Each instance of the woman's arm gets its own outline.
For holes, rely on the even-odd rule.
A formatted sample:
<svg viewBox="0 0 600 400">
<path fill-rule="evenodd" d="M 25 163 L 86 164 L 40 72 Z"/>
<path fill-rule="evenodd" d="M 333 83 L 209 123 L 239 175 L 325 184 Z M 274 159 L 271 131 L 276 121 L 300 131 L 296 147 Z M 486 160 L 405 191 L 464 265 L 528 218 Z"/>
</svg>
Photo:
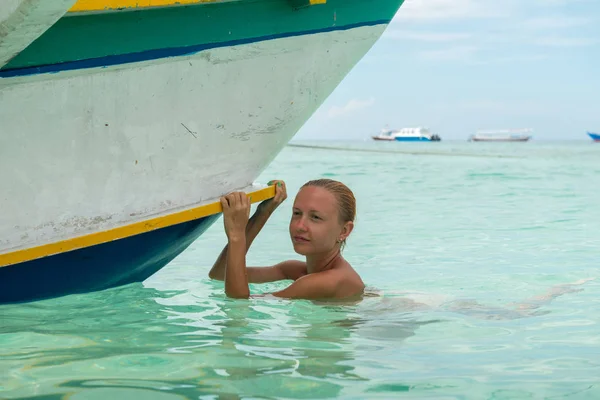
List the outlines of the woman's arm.
<svg viewBox="0 0 600 400">
<path fill-rule="evenodd" d="M 226 269 L 225 270 L 225 292 L 228 297 L 237 298 L 248 298 L 250 294 L 247 274 L 245 257 L 246 249 L 245 238 L 241 237 L 234 237 L 230 238 L 228 244 Z"/>
<path fill-rule="evenodd" d="M 225 292 L 228 297 L 239 298 L 249 298 L 249 291 L 245 260 L 246 252 L 246 230 L 250 208 L 250 202 L 246 194 L 241 192 L 234 192 L 220 199 L 223 211 L 225 231 L 228 239 L 228 246 L 226 255 L 225 280 Z"/>
<path fill-rule="evenodd" d="M 259 208 L 249 220 L 245 232 L 245 254 L 247 253 L 252 243 L 267 221 L 271 214 L 266 210 L 262 210 Z M 209 278 L 223 281 L 225 277 L 225 269 L 229 244 L 225 245 L 225 246 L 215 262 L 209 273 Z M 249 277 L 250 282 L 255 282 L 250 275 Z"/>
<path fill-rule="evenodd" d="M 287 197 L 285 183 L 281 181 L 272 181 L 268 184 L 276 184 L 275 196 L 271 199 L 261 202 L 256 211 L 247 223 L 245 231 L 245 254 L 246 254 L 255 238 L 262 229 L 271 215 L 276 209 Z M 282 275 L 281 269 L 279 265 L 271 267 L 251 267 L 247 269 L 248 281 L 254 283 L 258 283 L 269 282 L 284 279 L 289 279 L 285 273 Z M 225 246 L 215 262 L 209 273 L 209 278 L 223 281 L 225 278 L 225 270 L 229 244 Z"/>
</svg>

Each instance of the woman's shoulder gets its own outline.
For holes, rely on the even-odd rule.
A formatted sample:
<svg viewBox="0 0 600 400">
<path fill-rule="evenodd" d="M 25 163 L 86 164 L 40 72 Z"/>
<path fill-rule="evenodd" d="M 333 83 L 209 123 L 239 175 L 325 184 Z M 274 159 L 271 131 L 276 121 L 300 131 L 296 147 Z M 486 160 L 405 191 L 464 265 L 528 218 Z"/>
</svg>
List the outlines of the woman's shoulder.
<svg viewBox="0 0 600 400">
<path fill-rule="evenodd" d="M 341 260 L 342 262 L 331 272 L 334 272 L 336 276 L 336 280 L 338 281 L 338 287 L 346 294 L 358 294 L 363 292 L 365 288 L 365 284 L 360 276 L 352 266 L 345 260 Z"/>
<path fill-rule="evenodd" d="M 298 260 L 287 260 L 278 264 L 275 266 L 281 270 L 286 279 L 296 280 L 303 276 L 307 275 L 307 267 L 306 262 Z"/>
<path fill-rule="evenodd" d="M 341 258 L 339 263 L 336 267 L 335 269 L 337 269 L 341 275 L 349 279 L 354 279 L 358 280 L 362 283 L 362 280 L 357 272 L 348 261 L 343 258 Z"/>
</svg>

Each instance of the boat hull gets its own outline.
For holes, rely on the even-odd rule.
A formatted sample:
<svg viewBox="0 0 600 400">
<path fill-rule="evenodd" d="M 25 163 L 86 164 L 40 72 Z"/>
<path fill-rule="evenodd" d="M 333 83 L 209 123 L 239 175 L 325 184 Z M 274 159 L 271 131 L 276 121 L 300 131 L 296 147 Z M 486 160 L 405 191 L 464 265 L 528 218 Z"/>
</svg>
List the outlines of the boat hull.
<svg viewBox="0 0 600 400">
<path fill-rule="evenodd" d="M 357 0 L 330 0 L 325 4 L 296 10 L 285 1 L 260 0 L 159 8 L 150 10 L 68 15 L 62 19 L 0 70 L 0 181 L 6 190 L 0 198 L 0 258 L 21 251 L 99 232 L 109 231 L 212 201 L 225 193 L 249 186 L 259 175 L 373 44 L 401 4 L 401 0 L 377 0 L 375 5 Z M 90 244 L 87 250 L 57 261 L 61 254 L 42 254 L 38 259 L 0 265 L 5 284 L 25 293 L 22 300 L 95 290 L 142 279 L 163 266 L 210 225 L 212 217 L 198 222 L 191 234 L 168 236 L 179 240 L 155 240 L 165 244 L 159 255 L 138 250 L 143 272 L 137 273 L 127 254 L 110 249 L 107 243 Z M 47 273 L 61 275 L 60 264 L 66 266 L 60 279 L 74 284 L 55 289 L 27 289 L 27 276 L 50 266 Z M 93 280 L 101 272 L 92 272 L 108 263 L 107 276 Z M 251 15 L 256 24 L 239 24 Z M 88 281 L 77 275 L 89 268 Z M 155 244 L 152 236 L 142 236 Z M 21 267 L 23 280 L 17 279 Z"/>
<path fill-rule="evenodd" d="M 0 5 L 0 46 L 0 69 L 12 59 L 17 56 L 35 40 L 58 21 L 67 11 L 73 4 L 76 0 L 1 0 Z"/>
<path fill-rule="evenodd" d="M 433 139 L 434 138 L 420 137 L 389 137 L 391 136 L 384 137 L 372 136 L 372 139 L 378 141 L 390 141 L 411 142 L 425 142 L 440 141 L 440 139 L 439 138 Z"/>
<path fill-rule="evenodd" d="M 600 134 L 592 133 L 593 132 L 588 132 L 588 134 L 592 140 L 596 142 L 600 142 Z"/>
<path fill-rule="evenodd" d="M 348 71 L 350 64 L 364 54 L 383 28 L 376 26 L 274 40 L 247 45 L 220 48 L 164 63 L 147 62 L 129 68 L 111 67 L 86 75 L 71 70 L 56 78 L 37 81 L 38 77 L 21 77 L 22 82 L 5 87 L 0 94 L 0 119 L 3 131 L 19 133 L 0 136 L 4 156 L 0 160 L 0 179 L 8 188 L 8 195 L 0 198 L 3 214 L 0 226 L 0 248 L 22 247 L 111 228 L 216 198 L 226 192 L 250 185 L 317 108 Z M 344 59 L 346 68 L 339 66 Z"/>
<path fill-rule="evenodd" d="M 376 141 L 394 141 L 395 139 L 391 137 L 384 137 L 372 136 L 372 139 Z"/>
<path fill-rule="evenodd" d="M 122 239 L 83 248 L 0 268 L 0 303 L 31 301 L 77 293 L 83 293 L 107 289 L 145 280 L 171 261 L 184 250 L 217 220 L 218 214 L 210 216 Z"/>
<path fill-rule="evenodd" d="M 433 141 L 429 138 L 425 137 L 397 137 L 393 140 L 403 142 L 428 142 Z"/>
</svg>

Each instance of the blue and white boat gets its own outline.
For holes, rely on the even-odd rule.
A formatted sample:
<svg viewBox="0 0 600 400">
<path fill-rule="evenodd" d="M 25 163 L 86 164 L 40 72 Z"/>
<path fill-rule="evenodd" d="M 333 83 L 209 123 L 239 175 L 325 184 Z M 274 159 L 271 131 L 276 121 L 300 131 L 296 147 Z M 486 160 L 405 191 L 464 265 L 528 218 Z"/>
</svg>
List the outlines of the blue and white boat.
<svg viewBox="0 0 600 400">
<path fill-rule="evenodd" d="M 429 129 L 422 127 L 416 127 L 412 128 L 403 128 L 399 130 L 394 130 L 386 128 L 382 129 L 381 133 L 376 136 L 372 136 L 373 140 L 384 141 L 396 141 L 417 142 L 426 141 L 439 141 L 442 139 L 437 135 L 431 133 Z"/>
<path fill-rule="evenodd" d="M 596 142 L 600 142 L 600 134 L 596 133 L 588 132 L 586 133 Z"/>
</svg>

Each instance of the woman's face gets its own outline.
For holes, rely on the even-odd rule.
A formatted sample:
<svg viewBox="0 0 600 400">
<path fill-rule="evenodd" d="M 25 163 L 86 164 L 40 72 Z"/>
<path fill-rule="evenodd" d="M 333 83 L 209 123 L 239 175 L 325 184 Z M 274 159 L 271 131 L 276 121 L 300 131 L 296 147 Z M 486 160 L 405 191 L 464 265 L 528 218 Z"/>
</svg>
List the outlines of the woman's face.
<svg viewBox="0 0 600 400">
<path fill-rule="evenodd" d="M 340 222 L 337 201 L 334 195 L 324 188 L 312 186 L 308 186 L 301 189 L 297 195 L 294 202 L 292 215 L 289 227 L 290 235 L 294 249 L 298 253 L 304 255 L 310 255 L 330 252 L 337 244 L 338 238 L 339 240 L 345 225 Z"/>
</svg>

